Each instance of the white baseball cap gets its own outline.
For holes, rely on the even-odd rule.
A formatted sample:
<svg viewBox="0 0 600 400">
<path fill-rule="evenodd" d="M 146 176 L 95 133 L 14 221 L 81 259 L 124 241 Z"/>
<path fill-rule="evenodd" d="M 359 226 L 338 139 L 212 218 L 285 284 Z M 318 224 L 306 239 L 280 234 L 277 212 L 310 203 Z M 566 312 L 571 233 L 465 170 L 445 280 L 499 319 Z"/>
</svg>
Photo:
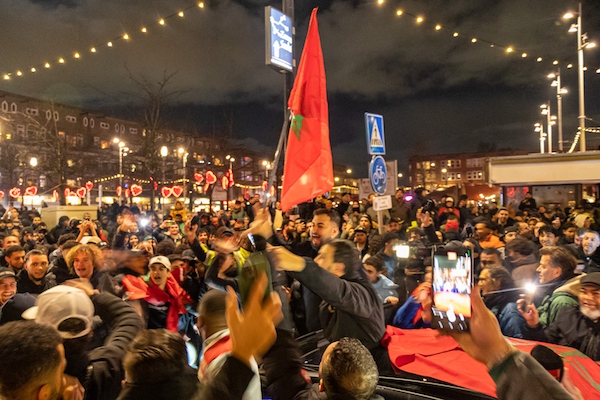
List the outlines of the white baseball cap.
<svg viewBox="0 0 600 400">
<path fill-rule="evenodd" d="M 150 259 L 148 264 L 149 266 L 153 264 L 160 264 L 164 266 L 170 271 L 171 271 L 171 263 L 169 259 L 167 257 L 163 256 L 156 256 Z"/>
<path fill-rule="evenodd" d="M 92 330 L 92 325 L 95 309 L 91 300 L 83 290 L 65 285 L 60 285 L 42 292 L 37 299 L 37 305 L 26 310 L 21 316 L 25 319 L 34 320 L 38 323 L 54 327 L 64 339 L 72 339 L 84 336 Z M 59 329 L 60 324 L 69 319 L 80 319 L 84 324 L 84 328 L 76 332 L 68 331 Z"/>
</svg>

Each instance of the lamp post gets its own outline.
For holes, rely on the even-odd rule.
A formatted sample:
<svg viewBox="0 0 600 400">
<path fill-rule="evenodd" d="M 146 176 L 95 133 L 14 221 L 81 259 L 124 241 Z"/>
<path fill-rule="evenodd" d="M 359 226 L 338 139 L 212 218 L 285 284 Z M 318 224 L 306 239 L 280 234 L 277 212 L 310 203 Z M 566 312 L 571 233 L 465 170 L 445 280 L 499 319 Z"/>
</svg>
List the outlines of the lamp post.
<svg viewBox="0 0 600 400">
<path fill-rule="evenodd" d="M 579 109 L 579 131 L 580 151 L 585 152 L 586 148 L 585 115 L 584 75 L 584 70 L 585 72 L 583 49 L 586 47 L 590 48 L 595 47 L 595 43 L 591 42 L 587 42 L 587 34 L 582 33 L 582 4 L 580 1 L 577 16 L 577 24 L 572 24 L 568 32 L 571 33 L 577 33 L 578 70 Z M 574 13 L 570 12 L 564 15 L 563 18 L 570 19 L 574 17 Z"/>
<path fill-rule="evenodd" d="M 113 143 L 117 144 L 119 153 L 119 186 L 121 190 L 119 194 L 119 203 L 120 205 L 122 201 L 123 191 L 123 157 L 129 150 L 126 146 L 125 148 L 125 143 L 118 138 L 114 138 Z"/>
<path fill-rule="evenodd" d="M 541 114 L 547 116 L 547 127 L 548 149 L 548 153 L 553 153 L 553 145 L 552 126 L 556 124 L 556 116 L 551 115 L 550 102 L 540 105 L 541 110 L 542 108 Z"/>
<path fill-rule="evenodd" d="M 187 172 L 187 158 L 189 154 L 184 148 L 179 148 L 178 150 L 178 154 L 182 157 L 183 167 L 183 183 L 184 203 L 185 205 L 185 201 L 187 194 L 187 184 L 186 180 Z"/>
<path fill-rule="evenodd" d="M 165 185 L 166 177 L 165 178 L 166 170 L 166 158 L 168 155 L 168 149 L 166 146 L 162 146 L 160 150 L 160 155 L 162 159 L 162 182 L 163 186 Z M 164 199 L 161 193 L 161 208 L 164 215 Z"/>
<path fill-rule="evenodd" d="M 448 186 L 448 182 L 447 169 L 445 168 L 444 167 L 441 171 L 443 175 L 442 176 L 443 180 L 445 181 L 445 185 L 446 187 Z"/>
<path fill-rule="evenodd" d="M 545 150 L 544 141 L 545 143 L 545 137 L 546 135 L 544 131 L 543 130 L 543 126 L 541 123 L 537 123 L 533 126 L 536 128 L 534 130 L 535 132 L 539 132 L 540 138 L 539 137 L 540 143 L 540 154 L 544 154 Z"/>
<path fill-rule="evenodd" d="M 556 73 L 552 73 L 548 75 L 548 78 L 553 79 L 551 86 L 556 87 L 557 108 L 557 112 L 558 134 L 558 141 L 559 151 L 563 153 L 563 141 L 562 108 L 562 95 L 568 93 L 568 89 L 561 86 L 561 82 L 560 69 L 558 69 Z"/>
</svg>

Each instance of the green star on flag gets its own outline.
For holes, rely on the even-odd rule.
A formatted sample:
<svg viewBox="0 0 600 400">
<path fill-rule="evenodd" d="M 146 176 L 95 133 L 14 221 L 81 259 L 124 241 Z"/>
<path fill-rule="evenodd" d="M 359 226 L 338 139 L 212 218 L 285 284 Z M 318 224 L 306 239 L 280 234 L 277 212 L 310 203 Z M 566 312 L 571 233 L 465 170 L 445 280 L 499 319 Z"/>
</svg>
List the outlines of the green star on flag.
<svg viewBox="0 0 600 400">
<path fill-rule="evenodd" d="M 298 140 L 300 140 L 300 136 L 302 128 L 302 124 L 303 120 L 305 117 L 299 114 L 298 115 L 294 115 L 292 119 L 291 127 L 295 134 Z"/>
</svg>

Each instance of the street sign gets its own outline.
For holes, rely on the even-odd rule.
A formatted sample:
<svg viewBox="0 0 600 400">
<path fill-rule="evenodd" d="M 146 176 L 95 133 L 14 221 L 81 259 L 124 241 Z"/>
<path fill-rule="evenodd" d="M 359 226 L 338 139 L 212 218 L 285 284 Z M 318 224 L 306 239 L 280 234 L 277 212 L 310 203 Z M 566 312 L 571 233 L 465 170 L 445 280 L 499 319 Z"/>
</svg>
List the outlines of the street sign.
<svg viewBox="0 0 600 400">
<path fill-rule="evenodd" d="M 387 170 L 385 160 L 380 156 L 374 156 L 370 164 L 369 171 L 369 176 L 371 183 L 371 185 L 375 193 L 381 195 L 385 193 L 387 186 Z"/>
<path fill-rule="evenodd" d="M 292 19 L 288 16 L 280 11 L 268 5 L 265 10 L 266 54 L 266 64 L 271 66 L 279 70 L 293 72 L 293 26 Z"/>
<path fill-rule="evenodd" d="M 369 113 L 365 113 L 365 122 L 367 137 L 367 146 L 369 150 L 369 155 L 385 155 L 385 144 L 384 131 L 383 116 Z"/>
<path fill-rule="evenodd" d="M 375 196 L 373 199 L 373 210 L 376 211 L 380 211 L 387 210 L 392 208 L 392 199 L 390 195 L 385 195 L 387 196 Z"/>
</svg>

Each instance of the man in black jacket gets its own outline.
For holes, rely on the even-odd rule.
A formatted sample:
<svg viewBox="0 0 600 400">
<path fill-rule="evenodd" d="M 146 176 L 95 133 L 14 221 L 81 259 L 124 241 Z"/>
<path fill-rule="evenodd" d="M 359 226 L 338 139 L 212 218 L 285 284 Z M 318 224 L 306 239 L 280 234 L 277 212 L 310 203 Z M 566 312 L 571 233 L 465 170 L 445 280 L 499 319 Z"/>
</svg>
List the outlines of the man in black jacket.
<svg viewBox="0 0 600 400">
<path fill-rule="evenodd" d="M 360 340 L 366 348 L 375 353 L 380 353 L 380 342 L 385 331 L 383 309 L 381 302 L 375 290 L 368 280 L 364 272 L 355 247 L 349 240 L 335 239 L 322 246 L 314 261 L 309 258 L 295 255 L 283 247 L 271 247 L 266 250 L 272 255 L 272 262 L 277 269 L 288 271 L 296 279 L 312 292 L 322 299 L 319 309 L 319 316 L 325 337 L 331 342 L 336 341 L 344 337 L 352 337 Z"/>
<path fill-rule="evenodd" d="M 122 362 L 130 343 L 144 327 L 140 317 L 130 305 L 110 293 L 96 293 L 90 285 L 76 281 L 70 281 L 70 286 L 60 285 L 43 292 L 38 298 L 37 306 L 25 312 L 23 316 L 28 319 L 35 318 L 36 322 L 56 328 L 64 340 L 65 354 L 67 365 L 65 373 L 78 379 L 85 389 L 87 399 L 111 400 L 116 399 L 121 389 L 121 382 L 124 378 Z M 101 328 L 94 330 L 94 315 L 97 315 L 108 328 L 108 334 L 102 343 L 95 347 L 92 341 L 98 341 Z"/>
<path fill-rule="evenodd" d="M 28 252 L 25 256 L 25 260 L 24 269 L 20 272 L 17 287 L 18 293 L 28 293 L 37 295 L 48 289 L 56 286 L 56 280 L 52 274 L 46 275 L 48 268 L 48 256 L 42 251 L 34 249 Z"/>
</svg>

